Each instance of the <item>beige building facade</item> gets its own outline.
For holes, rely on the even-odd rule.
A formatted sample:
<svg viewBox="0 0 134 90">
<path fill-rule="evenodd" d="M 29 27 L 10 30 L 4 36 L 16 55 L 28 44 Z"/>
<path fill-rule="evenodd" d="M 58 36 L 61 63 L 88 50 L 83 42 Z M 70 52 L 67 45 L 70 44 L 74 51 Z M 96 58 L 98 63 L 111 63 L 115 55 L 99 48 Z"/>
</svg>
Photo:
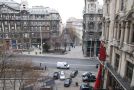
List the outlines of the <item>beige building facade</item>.
<svg viewBox="0 0 134 90">
<path fill-rule="evenodd" d="M 103 22 L 102 29 L 102 35 L 101 39 L 105 42 L 106 51 L 107 53 L 107 57 L 105 63 L 105 71 L 103 87 L 105 89 L 112 88 L 109 90 L 134 90 L 134 0 L 104 0 L 103 11 L 103 17 L 102 24 Z"/>
</svg>

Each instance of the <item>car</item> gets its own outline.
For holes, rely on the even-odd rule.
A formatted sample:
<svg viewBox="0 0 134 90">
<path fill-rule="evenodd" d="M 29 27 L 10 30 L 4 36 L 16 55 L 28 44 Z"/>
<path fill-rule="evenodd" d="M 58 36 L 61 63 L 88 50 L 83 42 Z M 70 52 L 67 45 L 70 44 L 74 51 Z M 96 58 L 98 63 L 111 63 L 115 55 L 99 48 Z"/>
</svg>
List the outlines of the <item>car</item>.
<svg viewBox="0 0 134 90">
<path fill-rule="evenodd" d="M 96 77 L 93 73 L 89 72 L 86 72 L 82 74 L 82 81 L 85 82 L 92 82 L 96 81 Z"/>
<path fill-rule="evenodd" d="M 64 71 L 60 71 L 60 77 L 59 75 L 60 79 L 60 80 L 64 80 L 65 79 L 65 75 Z"/>
<path fill-rule="evenodd" d="M 80 86 L 80 90 L 93 90 L 93 86 L 92 88 L 88 83 L 82 83 Z"/>
<path fill-rule="evenodd" d="M 69 87 L 72 82 L 72 78 L 68 78 L 64 80 L 64 87 Z"/>
<path fill-rule="evenodd" d="M 78 74 L 78 70 L 75 70 L 71 72 L 70 77 L 73 78 Z"/>
<path fill-rule="evenodd" d="M 57 68 L 60 69 L 69 69 L 70 67 L 68 63 L 66 62 L 57 62 Z"/>
<path fill-rule="evenodd" d="M 53 79 L 59 79 L 59 72 L 54 72 L 53 75 Z"/>
<path fill-rule="evenodd" d="M 85 72 L 81 75 L 84 77 L 85 76 L 89 76 L 93 73 L 89 72 Z"/>
</svg>

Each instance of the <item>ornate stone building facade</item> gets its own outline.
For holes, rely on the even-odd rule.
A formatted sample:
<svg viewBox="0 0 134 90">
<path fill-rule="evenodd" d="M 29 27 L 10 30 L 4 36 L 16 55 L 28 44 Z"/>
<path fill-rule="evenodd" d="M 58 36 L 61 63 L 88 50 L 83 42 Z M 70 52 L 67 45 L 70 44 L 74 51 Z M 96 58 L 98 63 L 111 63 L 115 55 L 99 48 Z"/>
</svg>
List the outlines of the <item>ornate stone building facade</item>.
<svg viewBox="0 0 134 90">
<path fill-rule="evenodd" d="M 105 89 L 116 90 L 134 90 L 134 0 L 104 0 L 103 13 L 103 24 L 102 35 L 102 39 L 105 43 L 105 45 L 107 53 L 107 57 L 105 67 L 106 70 L 105 71 L 103 88 Z"/>
<path fill-rule="evenodd" d="M 83 17 L 83 44 L 82 49 L 83 47 L 83 52 L 84 56 L 94 57 L 98 55 L 98 50 L 100 41 L 99 40 L 101 35 L 102 29 L 102 25 L 101 21 L 102 15 L 102 10 L 100 6 L 99 7 L 99 3 L 98 0 L 85 0 L 85 7 Z"/>
<path fill-rule="evenodd" d="M 27 50 L 31 48 L 32 46 L 33 45 L 38 47 L 42 47 L 42 45 L 48 43 L 52 43 L 54 39 L 59 37 L 59 32 L 60 28 L 61 20 L 59 13 L 55 10 L 48 7 L 39 6 L 35 6 L 31 8 L 28 8 L 28 4 L 26 0 L 21 0 L 23 1 L 19 4 L 12 0 L 1 0 L 0 3 L 0 39 L 2 39 L 6 40 L 7 44 L 9 45 L 9 49 L 20 50 Z"/>
</svg>

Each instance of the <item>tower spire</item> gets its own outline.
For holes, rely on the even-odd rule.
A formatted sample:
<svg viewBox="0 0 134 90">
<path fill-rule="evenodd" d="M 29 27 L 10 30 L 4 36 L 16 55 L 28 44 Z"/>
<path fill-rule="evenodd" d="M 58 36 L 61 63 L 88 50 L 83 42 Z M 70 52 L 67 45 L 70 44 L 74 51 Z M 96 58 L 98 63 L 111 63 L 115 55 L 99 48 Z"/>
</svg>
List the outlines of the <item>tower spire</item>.
<svg viewBox="0 0 134 90">
<path fill-rule="evenodd" d="M 28 10 L 28 4 L 27 0 L 21 0 L 21 8 L 19 9 L 24 10 Z"/>
</svg>

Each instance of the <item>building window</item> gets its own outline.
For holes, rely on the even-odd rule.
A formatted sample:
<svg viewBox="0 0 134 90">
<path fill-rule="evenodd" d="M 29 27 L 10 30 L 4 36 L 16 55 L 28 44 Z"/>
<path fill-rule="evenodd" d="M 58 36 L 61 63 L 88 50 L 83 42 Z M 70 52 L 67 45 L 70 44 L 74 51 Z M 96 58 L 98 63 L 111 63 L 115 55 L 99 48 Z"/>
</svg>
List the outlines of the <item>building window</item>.
<svg viewBox="0 0 134 90">
<path fill-rule="evenodd" d="M 120 6 L 121 9 L 119 10 L 123 11 L 124 7 L 124 0 L 121 0 L 121 8 Z"/>
<path fill-rule="evenodd" d="M 4 23 L 6 26 L 8 24 L 6 20 Z"/>
<path fill-rule="evenodd" d="M 133 73 L 133 64 L 129 62 L 127 62 L 126 73 L 126 79 L 129 81 L 127 82 L 131 82 Z"/>
<path fill-rule="evenodd" d="M 101 23 L 97 25 L 99 26 L 98 27 L 99 31 L 101 31 L 102 27 L 102 23 Z"/>
<path fill-rule="evenodd" d="M 119 26 L 119 33 L 118 36 L 119 34 L 118 39 L 119 41 L 121 37 L 121 23 Z"/>
<path fill-rule="evenodd" d="M 87 28 L 86 27 L 85 23 L 83 23 L 83 29 Z"/>
<path fill-rule="evenodd" d="M 132 34 L 132 43 L 134 43 L 134 25 L 133 23 L 133 27 L 132 31 L 133 29 Z"/>
<path fill-rule="evenodd" d="M 24 25 L 27 25 L 27 22 L 24 22 Z"/>
<path fill-rule="evenodd" d="M 119 54 L 116 54 L 115 57 L 115 67 L 114 67 L 116 71 L 118 70 L 119 62 L 120 57 Z"/>
<path fill-rule="evenodd" d="M 47 30 L 49 30 L 49 27 L 47 27 Z"/>
<path fill-rule="evenodd" d="M 91 22 L 88 24 L 89 29 L 93 29 L 94 28 L 94 24 L 95 23 Z"/>
<path fill-rule="evenodd" d="M 2 28 L 0 26 L 0 32 L 2 32 Z"/>
</svg>

